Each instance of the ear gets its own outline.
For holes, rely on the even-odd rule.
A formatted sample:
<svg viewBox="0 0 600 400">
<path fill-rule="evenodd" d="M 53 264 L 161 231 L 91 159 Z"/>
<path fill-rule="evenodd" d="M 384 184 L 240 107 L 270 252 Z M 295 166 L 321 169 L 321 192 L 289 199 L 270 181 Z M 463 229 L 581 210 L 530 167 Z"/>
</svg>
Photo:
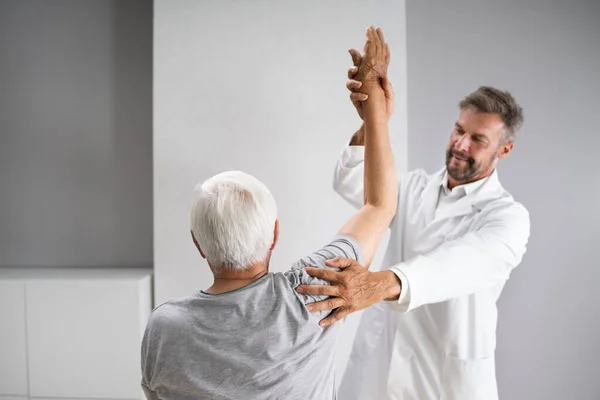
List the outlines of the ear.
<svg viewBox="0 0 600 400">
<path fill-rule="evenodd" d="M 193 232 L 191 231 L 190 231 L 192 238 L 193 241 L 196 247 L 200 253 L 202 257 L 202 258 L 206 259 L 206 257 L 199 245 L 195 237 Z"/>
<path fill-rule="evenodd" d="M 272 244 L 270 248 L 271 252 L 274 249 L 277 243 L 279 235 L 279 224 L 278 220 L 275 221 L 274 230 L 274 239 Z"/>
<path fill-rule="evenodd" d="M 514 147 L 514 142 L 510 141 L 502 145 L 499 150 L 497 155 L 498 159 L 501 159 L 507 157 Z"/>
</svg>

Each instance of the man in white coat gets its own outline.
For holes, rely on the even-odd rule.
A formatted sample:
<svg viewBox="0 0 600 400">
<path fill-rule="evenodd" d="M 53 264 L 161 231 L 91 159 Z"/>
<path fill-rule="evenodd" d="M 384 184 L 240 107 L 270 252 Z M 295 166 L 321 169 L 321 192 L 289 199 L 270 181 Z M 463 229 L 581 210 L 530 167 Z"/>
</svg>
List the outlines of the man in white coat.
<svg viewBox="0 0 600 400">
<path fill-rule="evenodd" d="M 303 286 L 298 288 L 301 293 L 335 296 L 312 306 L 312 311 L 337 309 L 321 323 L 326 327 L 350 313 L 374 305 L 365 311 L 359 326 L 347 369 L 340 386 L 340 398 L 344 400 L 434 400 L 493 400 L 498 398 L 495 370 L 495 357 L 497 313 L 496 303 L 510 273 L 523 259 L 530 232 L 529 213 L 501 185 L 496 167 L 513 149 L 516 134 L 523 121 L 522 109 L 510 93 L 490 87 L 481 87 L 460 102 L 460 111 L 447 146 L 445 167 L 430 175 L 420 168 L 400 176 L 397 214 L 390 226 L 391 234 L 382 267 L 395 273 L 401 295 L 395 299 L 386 299 L 374 274 L 351 260 L 338 260 L 341 272 L 310 269 L 310 275 L 330 281 L 332 286 Z M 359 208 L 363 203 L 363 126 L 343 151 L 335 169 L 334 188 L 346 201 Z M 360 92 L 361 82 L 353 79 L 361 60 L 360 53 L 352 48 L 351 53 L 355 67 L 350 69 L 348 84 L 352 100 L 362 118 L 362 103 L 368 96 Z M 393 106 L 392 86 L 385 80 L 388 116 Z"/>
</svg>

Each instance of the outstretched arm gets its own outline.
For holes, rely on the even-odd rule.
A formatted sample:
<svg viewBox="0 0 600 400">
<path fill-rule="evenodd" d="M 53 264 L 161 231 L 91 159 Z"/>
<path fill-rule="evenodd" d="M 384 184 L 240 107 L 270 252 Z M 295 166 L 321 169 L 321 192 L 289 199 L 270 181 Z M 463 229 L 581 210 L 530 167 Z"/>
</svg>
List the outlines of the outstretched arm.
<svg viewBox="0 0 600 400">
<path fill-rule="evenodd" d="M 353 260 L 342 258 L 326 262 L 327 266 L 341 268 L 343 272 L 336 272 L 332 270 L 307 269 L 309 275 L 331 282 L 331 285 L 317 285 L 301 288 L 302 293 L 325 296 L 335 296 L 326 300 L 310 305 L 309 310 L 314 312 L 339 308 L 321 323 L 322 326 L 330 325 L 350 313 L 367 307 L 384 299 L 391 300 L 398 297 L 400 291 L 408 290 L 408 296 L 394 307 L 401 312 L 406 312 L 426 304 L 437 303 L 492 287 L 506 281 L 509 277 L 511 271 L 520 263 L 525 252 L 530 233 L 529 214 L 523 206 L 516 204 L 508 208 L 496 211 L 487 217 L 487 222 L 478 230 L 443 244 L 429 253 L 420 255 L 394 266 L 389 270 L 372 273 Z M 395 274 L 403 275 L 408 286 L 394 285 Z"/>
<path fill-rule="evenodd" d="M 386 107 L 386 96 L 381 84 L 382 79 L 387 78 L 387 68 L 390 57 L 388 46 L 384 39 L 382 30 L 369 27 L 367 31 L 367 40 L 365 46 L 365 54 L 357 74 L 363 81 L 362 90 L 369 98 L 363 102 L 365 151 L 364 174 L 364 205 L 341 229 L 339 233 L 350 235 L 358 241 L 363 251 L 365 266 L 369 265 L 386 230 L 394 216 L 397 208 L 398 189 L 395 166 L 388 133 L 388 117 Z"/>
</svg>

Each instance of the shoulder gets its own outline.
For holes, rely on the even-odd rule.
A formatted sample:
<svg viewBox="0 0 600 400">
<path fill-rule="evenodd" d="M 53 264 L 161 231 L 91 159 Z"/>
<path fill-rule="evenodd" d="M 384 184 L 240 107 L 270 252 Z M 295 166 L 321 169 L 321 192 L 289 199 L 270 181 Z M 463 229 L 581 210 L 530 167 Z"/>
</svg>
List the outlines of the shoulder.
<svg viewBox="0 0 600 400">
<path fill-rule="evenodd" d="M 421 193 L 432 181 L 437 180 L 441 181 L 445 169 L 439 170 L 433 173 L 429 173 L 422 168 L 418 168 L 399 175 L 399 187 L 400 195 L 413 195 Z"/>
<path fill-rule="evenodd" d="M 515 200 L 513 196 L 503 187 L 499 180 L 495 177 L 497 179 L 491 179 L 480 189 L 480 193 L 476 197 L 474 204 L 483 214 L 494 219 L 505 219 L 525 221 L 529 221 L 529 213 L 526 207 L 521 203 Z"/>
<path fill-rule="evenodd" d="M 429 175 L 423 168 L 418 168 L 399 174 L 399 181 L 402 183 L 414 183 L 428 180 Z"/>
<path fill-rule="evenodd" d="M 355 260 L 362 264 L 363 262 L 363 256 L 362 249 L 356 239 L 349 235 L 342 234 L 336 236 L 327 244 L 319 249 L 295 262 L 292 267 L 292 270 L 299 269 L 310 266 L 325 268 L 325 261 L 339 256 Z"/>
<path fill-rule="evenodd" d="M 283 274 L 292 286 L 294 288 L 299 285 L 304 284 L 328 284 L 327 282 L 313 277 L 307 274 L 304 269 L 306 267 L 333 269 L 325 265 L 325 261 L 338 257 L 348 258 L 356 261 L 361 264 L 363 263 L 363 256 L 362 249 L 356 239 L 351 236 L 342 234 L 335 237 L 326 245 L 312 253 L 300 259 L 293 263 L 290 269 Z"/>
<path fill-rule="evenodd" d="M 499 184 L 495 196 L 489 198 L 485 201 L 480 201 L 476 208 L 479 208 L 477 229 L 484 229 L 489 233 L 501 238 L 503 242 L 512 246 L 522 246 L 528 242 L 530 234 L 530 218 L 529 213 L 525 206 L 519 202 L 515 201 L 513 197 Z"/>
<path fill-rule="evenodd" d="M 274 283 L 276 287 L 288 287 L 293 289 L 301 285 L 329 285 L 330 283 L 321 279 L 313 277 L 306 272 L 303 268 L 293 268 L 289 270 L 281 273 L 275 274 L 274 279 Z M 312 267 L 318 267 L 317 265 Z M 294 290 L 294 293 L 298 293 Z"/>
<path fill-rule="evenodd" d="M 401 174 L 399 179 L 401 184 L 418 185 L 426 186 L 431 180 L 436 179 L 440 179 L 443 175 L 445 169 L 438 170 L 432 173 L 429 173 L 425 170 L 421 168 L 417 168 Z"/>
<path fill-rule="evenodd" d="M 186 317 L 190 297 L 186 297 L 184 298 L 180 298 L 167 301 L 155 307 L 150 314 L 148 321 L 148 328 L 167 326 L 176 324 Z"/>
<path fill-rule="evenodd" d="M 516 201 L 505 191 L 506 195 L 491 201 L 483 205 L 480 211 L 482 216 L 486 221 L 493 222 L 502 223 L 506 225 L 513 224 L 520 226 L 529 226 L 530 222 L 530 216 L 528 211 L 524 205 Z"/>
</svg>

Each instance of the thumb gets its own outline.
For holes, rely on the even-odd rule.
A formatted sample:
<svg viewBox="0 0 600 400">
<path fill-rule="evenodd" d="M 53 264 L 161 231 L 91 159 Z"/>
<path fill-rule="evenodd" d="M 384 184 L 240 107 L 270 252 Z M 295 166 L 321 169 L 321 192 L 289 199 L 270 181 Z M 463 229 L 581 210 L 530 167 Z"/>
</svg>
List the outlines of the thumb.
<svg viewBox="0 0 600 400">
<path fill-rule="evenodd" d="M 353 63 L 354 66 L 360 66 L 362 59 L 361 55 L 359 51 L 353 48 L 352 48 L 347 51 L 350 53 Z"/>
</svg>

